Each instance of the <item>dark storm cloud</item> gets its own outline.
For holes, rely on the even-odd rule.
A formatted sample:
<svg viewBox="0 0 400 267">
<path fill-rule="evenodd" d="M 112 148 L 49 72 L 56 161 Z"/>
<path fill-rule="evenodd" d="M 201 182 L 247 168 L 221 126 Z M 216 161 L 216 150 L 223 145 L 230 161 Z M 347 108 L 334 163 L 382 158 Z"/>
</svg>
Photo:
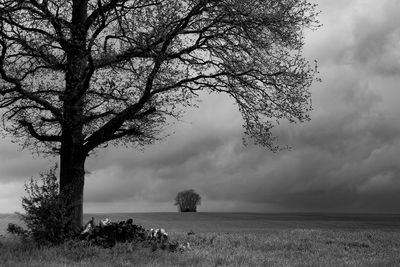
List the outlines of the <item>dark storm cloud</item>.
<svg viewBox="0 0 400 267">
<path fill-rule="evenodd" d="M 367 65 L 373 72 L 377 72 L 386 75 L 398 75 L 400 68 L 400 17 L 398 16 L 400 9 L 400 1 L 385 1 L 382 3 L 377 3 L 378 7 L 374 14 L 372 9 L 370 14 L 361 15 L 355 22 L 355 26 L 353 31 L 355 43 L 350 52 L 353 64 Z"/>
<path fill-rule="evenodd" d="M 37 157 L 33 157 L 32 153 L 28 151 L 21 151 L 20 147 L 16 143 L 11 143 L 11 139 L 5 138 L 0 141 L 1 152 L 0 153 L 0 183 L 18 182 L 22 182 L 28 179 L 33 176 L 37 176 L 37 174 L 45 169 L 51 165 L 51 158 L 44 159 Z"/>
<path fill-rule="evenodd" d="M 125 153 L 109 155 L 107 159 L 113 161 L 127 177 L 146 177 L 143 179 L 127 178 L 123 181 L 128 188 L 137 188 L 134 192 L 121 189 L 116 185 L 115 190 L 121 193 L 113 198 L 121 201 L 133 197 L 159 203 L 171 200 L 179 189 L 196 188 L 213 208 L 222 210 L 235 204 L 239 208 L 256 205 L 258 210 L 270 211 L 277 207 L 287 210 L 378 211 L 399 211 L 396 201 L 400 192 L 399 178 L 400 173 L 396 158 L 400 151 L 400 123 L 395 115 L 400 111 L 392 97 L 396 98 L 398 77 L 394 75 L 400 65 L 398 60 L 399 4 L 394 1 L 385 1 L 377 3 L 361 1 L 321 1 L 323 29 L 306 35 L 310 38 L 306 52 L 308 57 L 318 59 L 323 82 L 314 84 L 312 89 L 314 108 L 311 122 L 304 125 L 287 126 L 283 124 L 276 131 L 281 143 L 293 146 L 293 150 L 273 154 L 263 149 L 252 146 L 244 147 L 241 142 L 240 121 L 231 104 L 218 99 L 219 114 L 209 116 L 216 107 L 210 104 L 190 113 L 188 117 L 194 124 L 183 126 L 174 137 L 157 149 L 150 149 L 141 155 L 129 156 Z M 94 190 L 88 197 L 88 201 L 97 194 Z M 219 207 L 211 203 L 219 203 Z M 223 128 L 230 125 L 228 130 Z"/>
<path fill-rule="evenodd" d="M 87 178 L 85 190 L 85 211 L 174 211 L 173 199 L 178 191 L 193 188 L 203 196 L 201 210 L 238 211 L 331 211 L 368 212 L 400 212 L 400 166 L 398 158 L 400 154 L 399 84 L 400 48 L 400 2 L 393 0 L 379 1 L 315 0 L 320 4 L 322 28 L 314 32 L 307 32 L 305 54 L 310 60 L 318 59 L 321 82 L 312 86 L 313 103 L 312 122 L 300 125 L 288 125 L 284 122 L 274 130 L 281 144 L 292 146 L 292 150 L 284 151 L 274 154 L 263 148 L 242 144 L 243 131 L 241 118 L 232 101 L 222 96 L 203 95 L 199 109 L 189 110 L 184 119 L 167 131 L 176 133 L 164 141 L 148 147 L 143 152 L 124 148 L 108 148 L 89 160 L 87 168 L 91 173 Z M 0 170 L 8 175 L 0 181 L 9 183 L 0 192 L 14 192 L 18 186 L 9 182 L 18 177 L 31 176 L 38 164 L 31 161 L 27 154 L 18 154 L 11 145 L 0 156 L 4 163 L 0 163 Z M 5 194 L 0 200 L 0 210 L 12 196 Z M 39 166 L 44 169 L 45 162 Z M 17 196 L 22 195 L 22 188 Z"/>
</svg>

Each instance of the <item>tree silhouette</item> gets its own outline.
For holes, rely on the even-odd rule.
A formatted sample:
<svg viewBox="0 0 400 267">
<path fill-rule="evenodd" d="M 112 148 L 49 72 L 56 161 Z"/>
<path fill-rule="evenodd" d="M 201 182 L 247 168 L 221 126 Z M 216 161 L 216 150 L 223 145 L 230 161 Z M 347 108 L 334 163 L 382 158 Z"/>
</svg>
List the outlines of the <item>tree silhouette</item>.
<svg viewBox="0 0 400 267">
<path fill-rule="evenodd" d="M 196 212 L 197 210 L 197 206 L 201 204 L 201 196 L 192 189 L 190 189 L 178 193 L 176 197 L 175 198 L 175 205 L 177 205 L 180 212 Z"/>
<path fill-rule="evenodd" d="M 279 119 L 302 122 L 309 119 L 310 101 L 309 87 L 314 78 L 315 70 L 300 54 L 303 43 L 303 28 L 318 28 L 316 7 L 305 0 L 129 0 L 1 0 L 0 8 L 0 105 L 4 130 L 15 137 L 22 145 L 41 153 L 60 156 L 60 192 L 70 192 L 70 201 L 73 206 L 74 225 L 78 230 L 82 224 L 82 204 L 86 158 L 97 149 L 109 145 L 130 145 L 137 147 L 152 143 L 157 139 L 168 117 L 178 118 L 187 106 L 191 106 L 199 91 L 225 93 L 235 100 L 243 117 L 245 133 L 257 143 L 273 150 L 277 148 L 270 130 Z"/>
</svg>

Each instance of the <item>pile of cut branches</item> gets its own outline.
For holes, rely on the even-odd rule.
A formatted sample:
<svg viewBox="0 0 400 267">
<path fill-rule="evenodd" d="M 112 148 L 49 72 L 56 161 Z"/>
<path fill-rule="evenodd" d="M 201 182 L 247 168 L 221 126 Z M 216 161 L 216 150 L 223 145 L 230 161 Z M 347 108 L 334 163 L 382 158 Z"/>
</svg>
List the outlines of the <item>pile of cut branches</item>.
<svg viewBox="0 0 400 267">
<path fill-rule="evenodd" d="M 153 250 L 161 249 L 164 250 L 169 250 L 170 252 L 183 251 L 188 247 L 177 242 L 170 242 L 168 235 L 164 229 L 146 229 L 140 225 L 134 224 L 132 218 L 125 221 L 113 222 L 108 219 L 102 220 L 97 225 L 93 217 L 85 226 L 80 235 L 80 240 L 85 240 L 93 244 L 101 246 L 106 248 L 110 248 L 114 246 L 118 243 L 136 243 L 141 244 L 146 247 L 149 247 Z"/>
</svg>

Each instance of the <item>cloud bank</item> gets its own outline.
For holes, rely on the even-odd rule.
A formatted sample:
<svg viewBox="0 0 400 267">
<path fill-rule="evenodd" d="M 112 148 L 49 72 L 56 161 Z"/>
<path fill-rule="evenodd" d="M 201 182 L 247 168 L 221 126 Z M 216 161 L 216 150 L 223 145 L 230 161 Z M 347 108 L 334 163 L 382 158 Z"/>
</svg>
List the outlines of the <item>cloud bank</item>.
<svg viewBox="0 0 400 267">
<path fill-rule="evenodd" d="M 321 81 L 312 86 L 313 103 L 314 109 L 311 113 L 311 122 L 300 125 L 290 125 L 283 123 L 274 131 L 282 145 L 290 145 L 292 149 L 274 154 L 264 148 L 243 145 L 240 114 L 231 100 L 219 95 L 203 95 L 199 108 L 188 111 L 183 122 L 178 122 L 167 130 L 173 135 L 162 142 L 148 147 L 143 152 L 122 148 L 108 148 L 89 160 L 86 168 L 92 173 L 87 176 L 85 196 L 85 212 L 135 211 L 176 211 L 172 200 L 180 190 L 194 188 L 203 198 L 199 211 L 251 211 L 266 212 L 299 211 L 372 212 L 400 212 L 400 167 L 398 155 L 400 155 L 400 108 L 398 104 L 400 75 L 400 3 L 394 0 L 378 1 L 334 1 L 322 0 L 317 2 L 322 12 L 320 19 L 324 26 L 315 32 L 306 32 L 305 56 L 311 60 L 318 60 Z M 19 209 L 24 180 L 44 169 L 51 163 L 48 159 L 32 158 L 29 152 L 19 152 L 17 146 L 8 140 L 2 140 L 0 155 L 0 212 L 11 212 Z"/>
</svg>

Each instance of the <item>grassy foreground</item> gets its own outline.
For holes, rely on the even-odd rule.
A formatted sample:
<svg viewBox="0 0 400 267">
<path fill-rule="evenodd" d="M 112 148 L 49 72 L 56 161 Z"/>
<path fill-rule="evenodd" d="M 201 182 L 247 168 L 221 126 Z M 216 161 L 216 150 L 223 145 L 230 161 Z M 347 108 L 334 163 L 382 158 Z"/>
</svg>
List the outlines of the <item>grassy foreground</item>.
<svg viewBox="0 0 400 267">
<path fill-rule="evenodd" d="M 191 248 L 182 253 L 171 253 L 164 251 L 156 251 L 127 244 L 119 244 L 111 249 L 106 249 L 85 245 L 81 243 L 69 243 L 58 247 L 48 248 L 36 248 L 32 244 L 24 243 L 7 236 L 0 237 L 0 266 L 400 266 L 400 229 L 395 227 L 398 222 L 394 220 L 386 227 L 381 225 L 382 221 L 376 221 L 368 227 L 363 227 L 359 231 L 357 225 L 365 225 L 365 221 L 359 221 L 349 220 L 346 224 L 351 228 L 341 227 L 320 227 L 326 225 L 341 225 L 339 220 L 329 222 L 307 219 L 306 227 L 300 217 L 296 220 L 289 221 L 287 217 L 284 227 L 268 227 L 268 223 L 285 220 L 275 220 L 270 221 L 258 217 L 252 220 L 252 214 L 241 215 L 239 220 L 236 215 L 225 214 L 222 219 L 216 214 L 207 219 L 202 214 L 185 216 L 171 215 L 164 221 L 156 220 L 157 214 L 136 216 L 146 224 L 170 224 L 182 229 L 167 230 L 170 234 L 170 239 L 190 243 Z M 187 226 L 193 228 L 196 234 L 188 236 L 186 230 Z M 174 220 L 181 223 L 173 223 Z M 242 221 L 248 221 L 247 225 Z"/>
</svg>

